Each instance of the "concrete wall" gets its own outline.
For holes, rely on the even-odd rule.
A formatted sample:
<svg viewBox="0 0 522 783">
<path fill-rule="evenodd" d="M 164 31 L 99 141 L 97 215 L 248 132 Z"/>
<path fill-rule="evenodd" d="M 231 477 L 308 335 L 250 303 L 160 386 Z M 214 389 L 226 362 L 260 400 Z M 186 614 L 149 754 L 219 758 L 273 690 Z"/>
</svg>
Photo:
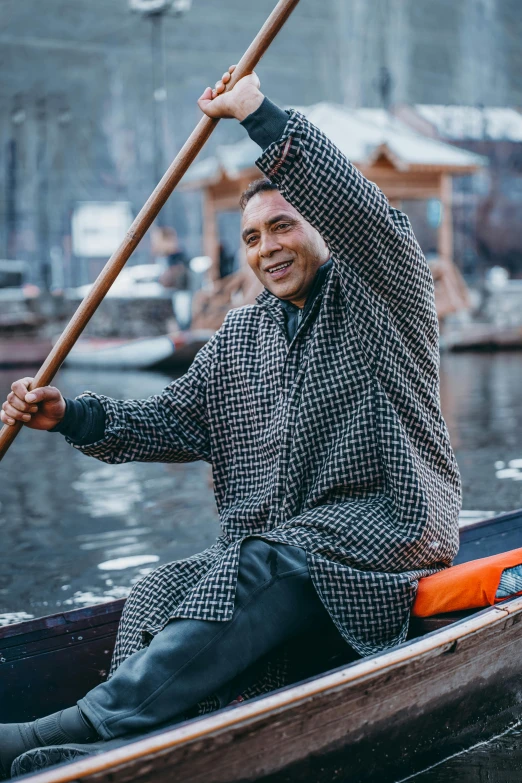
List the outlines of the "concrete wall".
<svg viewBox="0 0 522 783">
<path fill-rule="evenodd" d="M 70 215 L 76 201 L 127 200 L 137 212 L 155 184 L 151 31 L 151 22 L 129 12 L 125 0 L 1 0 L 0 19 L 0 256 L 30 260 L 36 281 L 53 256 L 58 268 L 64 262 L 66 283 L 79 283 L 86 265 L 72 256 L 70 246 Z M 522 105 L 522 46 L 522 3 L 518 0 L 303 0 L 258 70 L 266 90 L 277 103 L 299 105 L 324 100 L 343 101 L 350 105 L 377 106 L 387 100 L 428 103 L 474 103 Z M 193 0 L 192 11 L 183 19 L 165 18 L 167 96 L 162 136 L 165 164 L 173 157 L 199 118 L 196 100 L 205 84 L 213 83 L 228 65 L 237 60 L 274 5 L 274 0 Z M 198 195 L 174 196 L 165 210 L 164 220 L 176 226 L 190 255 L 200 252 L 200 207 Z M 243 130 L 232 123 L 222 123 L 207 148 L 242 137 Z M 139 260 L 146 260 L 149 251 L 146 241 Z"/>
</svg>

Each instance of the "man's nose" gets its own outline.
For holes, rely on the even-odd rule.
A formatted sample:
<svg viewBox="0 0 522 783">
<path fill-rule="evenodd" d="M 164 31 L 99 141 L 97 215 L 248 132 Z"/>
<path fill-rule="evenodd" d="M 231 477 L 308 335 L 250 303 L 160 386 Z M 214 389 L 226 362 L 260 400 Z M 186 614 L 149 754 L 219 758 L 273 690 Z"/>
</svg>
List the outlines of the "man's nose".
<svg viewBox="0 0 522 783">
<path fill-rule="evenodd" d="M 262 257 L 269 258 L 275 252 L 282 249 L 281 245 L 277 238 L 269 234 L 261 236 L 259 247 L 259 256 Z"/>
</svg>

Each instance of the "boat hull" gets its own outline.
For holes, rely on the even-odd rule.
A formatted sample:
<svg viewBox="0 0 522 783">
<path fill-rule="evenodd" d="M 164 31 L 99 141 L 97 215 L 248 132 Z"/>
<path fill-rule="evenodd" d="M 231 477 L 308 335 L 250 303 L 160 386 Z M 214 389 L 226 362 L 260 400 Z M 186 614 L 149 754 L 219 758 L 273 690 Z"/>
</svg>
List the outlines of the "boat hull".
<svg viewBox="0 0 522 783">
<path fill-rule="evenodd" d="M 135 758 L 126 760 L 120 768 L 97 769 L 97 780 L 148 780 L 163 781 L 182 780 L 186 783 L 225 783 L 255 781 L 270 783 L 349 781 L 353 783 L 399 779 L 511 726 L 519 716 L 522 693 L 521 663 L 522 645 L 522 599 L 509 615 L 495 608 L 450 630 L 399 648 L 386 656 L 376 656 L 320 678 L 231 710 L 227 713 L 173 730 L 170 735 L 144 740 L 141 748 L 134 746 Z"/>
<path fill-rule="evenodd" d="M 6 338 L 0 338 L 0 369 L 22 367 L 37 367 L 41 365 L 47 357 L 52 348 L 52 344 L 50 340 L 40 339 L 35 339 L 31 337 L 21 338 Z"/>
<path fill-rule="evenodd" d="M 198 350 L 208 341 L 211 333 L 205 330 L 197 330 L 168 335 L 131 340 L 115 339 L 82 338 L 71 350 L 65 362 L 68 367 L 88 369 L 134 370 L 139 369 L 143 370 L 154 369 L 167 370 L 187 367 L 193 360 Z"/>
<path fill-rule="evenodd" d="M 522 716 L 522 598 L 518 597 L 460 619 L 447 615 L 412 622 L 412 640 L 388 652 L 372 656 L 271 694 L 171 728 L 95 756 L 34 777 L 36 783 L 81 780 L 112 781 L 182 781 L 190 783 L 236 783 L 255 780 L 270 783 L 351 781 L 350 783 L 397 780 L 506 729 Z M 119 601 L 0 629 L 0 721 L 27 720 L 71 704 L 105 677 L 123 602 Z M 464 528 L 459 559 L 463 561 L 520 546 L 522 537 L 522 512 L 516 512 Z"/>
<path fill-rule="evenodd" d="M 77 368 L 102 369 L 149 369 L 170 358 L 174 351 L 174 345 L 167 335 L 155 337 L 127 341 L 119 340 L 111 340 L 89 339 L 80 340 L 71 350 L 65 363 L 68 367 Z"/>
</svg>

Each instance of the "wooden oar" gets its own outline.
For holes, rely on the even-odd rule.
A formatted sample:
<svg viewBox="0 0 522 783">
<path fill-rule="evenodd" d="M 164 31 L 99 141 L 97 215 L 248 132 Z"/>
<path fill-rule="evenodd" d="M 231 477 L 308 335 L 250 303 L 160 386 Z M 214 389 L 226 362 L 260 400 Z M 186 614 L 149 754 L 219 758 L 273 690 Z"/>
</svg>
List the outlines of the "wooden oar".
<svg viewBox="0 0 522 783">
<path fill-rule="evenodd" d="M 216 127 L 218 120 L 204 116 L 194 130 L 137 216 L 119 247 L 108 261 L 89 292 L 77 310 L 34 379 L 32 390 L 50 384 L 58 370 L 127 261 L 169 197 Z M 239 62 L 226 89 L 231 89 L 238 80 L 253 70 L 300 0 L 279 0 L 273 11 Z M 0 461 L 22 427 L 22 422 L 18 422 L 13 426 L 4 425 L 0 432 Z"/>
</svg>

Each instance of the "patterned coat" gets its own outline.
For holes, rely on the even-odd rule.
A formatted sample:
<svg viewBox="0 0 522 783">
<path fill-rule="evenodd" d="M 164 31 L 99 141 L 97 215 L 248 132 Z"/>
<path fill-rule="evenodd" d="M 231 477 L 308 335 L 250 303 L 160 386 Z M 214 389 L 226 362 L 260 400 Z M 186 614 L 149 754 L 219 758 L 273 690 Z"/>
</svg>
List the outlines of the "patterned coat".
<svg viewBox="0 0 522 783">
<path fill-rule="evenodd" d="M 363 656 L 404 641 L 418 578 L 450 564 L 458 549 L 459 474 L 440 409 L 438 335 L 431 274 L 405 215 L 390 207 L 383 193 L 360 174 L 328 139 L 299 113 L 291 111 L 283 136 L 266 150 L 256 164 L 277 184 L 282 194 L 322 234 L 332 252 L 333 269 L 294 339 L 288 345 L 280 301 L 265 290 L 255 304 L 230 311 L 221 329 L 199 353 L 187 373 L 157 395 L 142 401 L 117 401 L 94 394 L 106 411 L 106 437 L 81 451 L 107 462 L 144 461 L 177 462 L 205 460 L 212 464 L 222 533 L 213 547 L 196 556 L 158 568 L 134 587 L 125 606 L 113 666 L 143 645 L 142 630 L 154 634 L 172 617 L 227 621 L 232 615 L 241 541 L 250 536 L 297 545 L 306 549 L 311 576 L 319 595 L 341 634 Z"/>
</svg>

